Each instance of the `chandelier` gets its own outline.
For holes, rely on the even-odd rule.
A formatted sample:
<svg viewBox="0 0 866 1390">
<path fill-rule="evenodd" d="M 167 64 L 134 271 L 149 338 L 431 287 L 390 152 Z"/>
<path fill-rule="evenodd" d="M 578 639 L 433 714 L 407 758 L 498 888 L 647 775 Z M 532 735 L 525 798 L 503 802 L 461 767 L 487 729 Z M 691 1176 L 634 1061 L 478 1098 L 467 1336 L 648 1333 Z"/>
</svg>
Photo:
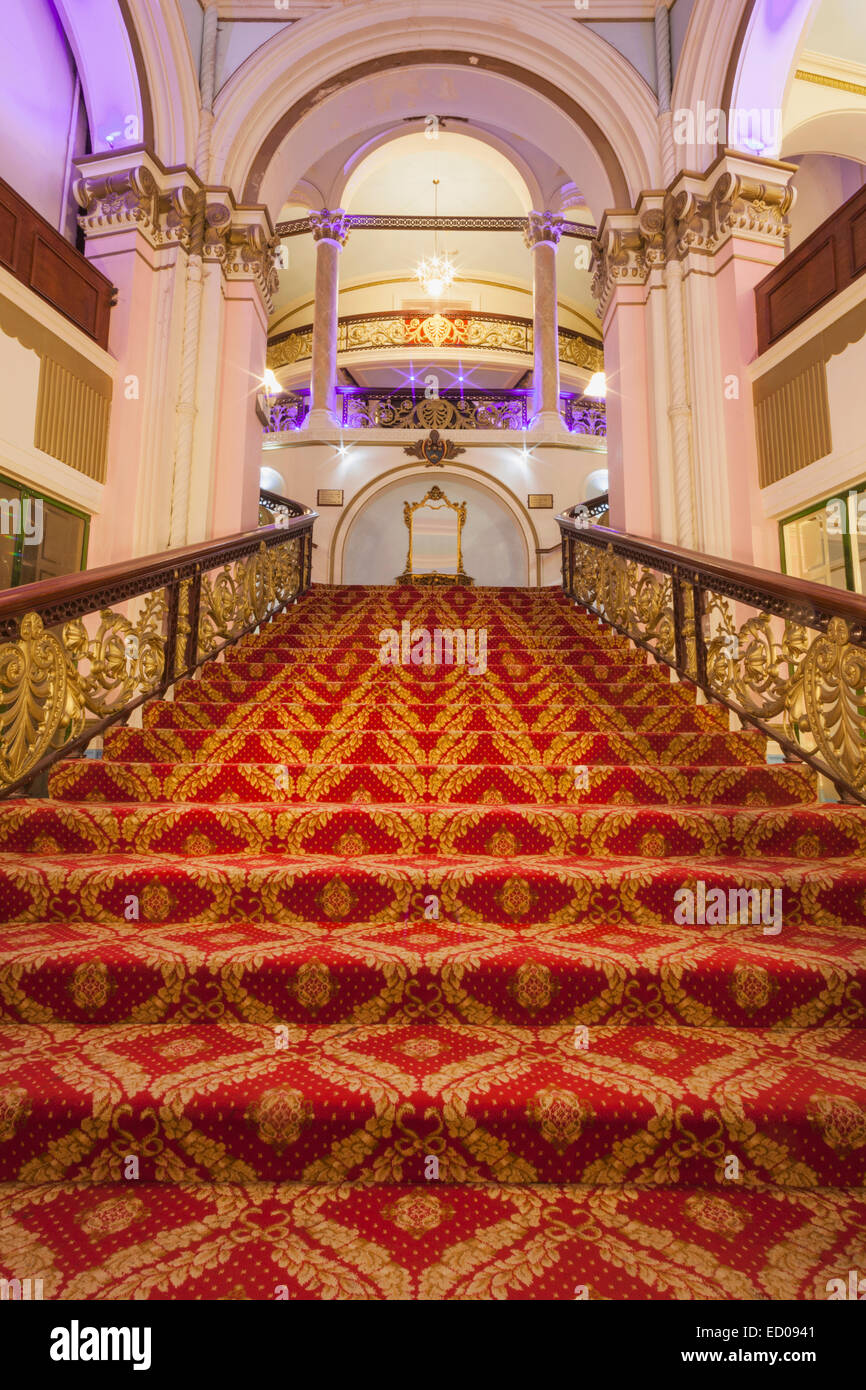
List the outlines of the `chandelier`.
<svg viewBox="0 0 866 1390">
<path fill-rule="evenodd" d="M 416 278 L 428 296 L 435 299 L 441 298 L 452 286 L 456 273 L 456 269 L 448 255 L 439 251 L 438 236 L 438 229 L 434 229 L 434 246 L 432 256 L 423 258 L 416 270 Z M 434 179 L 434 217 L 438 218 L 438 179 Z"/>
</svg>

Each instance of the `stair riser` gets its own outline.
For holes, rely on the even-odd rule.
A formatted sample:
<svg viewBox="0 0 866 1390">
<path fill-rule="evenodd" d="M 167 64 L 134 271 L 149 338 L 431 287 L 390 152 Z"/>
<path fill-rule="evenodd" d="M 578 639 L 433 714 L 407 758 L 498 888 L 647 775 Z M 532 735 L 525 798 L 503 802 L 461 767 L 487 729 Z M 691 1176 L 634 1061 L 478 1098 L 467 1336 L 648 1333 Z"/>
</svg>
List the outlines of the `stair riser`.
<svg viewBox="0 0 866 1390">
<path fill-rule="evenodd" d="M 750 1040 L 718 1030 L 590 1029 L 586 1049 L 576 1049 L 573 1029 L 551 1030 L 543 1045 L 520 1030 L 464 1030 L 415 1024 L 400 1028 L 288 1030 L 282 1050 L 275 1029 L 222 1025 L 201 1029 L 133 1028 L 114 1035 L 95 1028 L 64 1043 L 61 1030 L 41 1029 L 41 1041 L 23 1042 L 16 1027 L 0 1029 L 7 1087 L 7 1138 L 0 1150 L 0 1181 L 114 1181 L 129 1187 L 123 1160 L 137 1156 L 139 1181 L 365 1181 L 425 1183 L 425 1158 L 438 1157 L 440 1181 L 704 1186 L 725 1191 L 725 1161 L 739 1159 L 741 1185 L 801 1188 L 856 1185 L 862 1181 L 862 1134 L 849 1129 L 860 1107 L 856 1071 L 866 1063 L 866 1029 L 838 1036 L 829 1029 L 775 1035 L 758 1030 Z"/>
<path fill-rule="evenodd" d="M 404 763 L 417 757 L 423 763 L 510 765 L 529 762 L 538 765 L 623 765 L 646 764 L 704 766 L 750 766 L 762 764 L 765 741 L 759 734 L 678 734 L 656 733 L 638 737 L 620 733 L 589 733 L 583 734 L 444 731 L 301 731 L 286 733 L 182 731 L 164 736 L 152 731 L 123 728 L 107 731 L 104 741 L 104 759 L 119 762 L 165 762 L 221 764 L 246 763 Z"/>
<path fill-rule="evenodd" d="M 427 855 L 436 853 L 501 857 L 513 854 L 585 858 L 595 856 L 754 858 L 782 856 L 804 860 L 866 854 L 866 823 L 830 806 L 820 811 L 802 808 L 771 812 L 604 808 L 585 810 L 401 807 L 317 807 L 314 819 L 308 806 L 258 806 L 251 815 L 247 807 L 175 806 L 61 806 L 50 803 L 0 803 L 0 854 L 180 854 L 186 856 L 246 854 Z"/>
<path fill-rule="evenodd" d="M 256 942 L 247 948 L 195 949 L 177 932 L 171 951 L 120 940 L 108 950 L 86 944 L 52 945 L 22 973 L 14 959 L 0 957 L 0 1021 L 4 1023 L 134 1024 L 139 1022 L 207 1025 L 226 1022 L 319 1025 L 425 1022 L 545 1027 L 569 1023 L 575 1026 L 773 1028 L 866 1027 L 866 1008 L 852 1008 L 852 1001 L 866 998 L 866 957 L 846 965 L 828 960 L 781 967 L 768 950 L 702 943 L 691 952 L 700 962 L 640 966 L 622 956 L 586 960 L 586 946 L 559 947 L 555 955 L 540 945 L 517 944 L 479 965 L 443 962 L 422 964 L 411 940 L 425 936 L 425 924 L 413 923 L 388 938 L 388 950 L 377 960 L 357 961 L 324 934 L 315 944 L 290 948 Z"/>
<path fill-rule="evenodd" d="M 382 804 L 479 804 L 576 806 L 602 804 L 692 806 L 785 806 L 815 802 L 814 777 L 803 768 L 776 766 L 712 769 L 677 767 L 593 767 L 586 787 L 577 784 L 575 767 L 473 767 L 410 765 L 284 765 L 284 771 L 269 765 L 112 764 L 103 760 L 61 761 L 48 778 L 51 797 L 61 802 L 89 801 L 175 803 L 311 803 L 333 805 L 362 800 Z"/>
<path fill-rule="evenodd" d="M 553 925 L 588 922 L 603 927 L 620 922 L 650 925 L 674 923 L 684 900 L 676 896 L 679 890 L 724 892 L 726 912 L 746 914 L 750 906 L 730 894 L 747 890 L 765 894 L 760 922 L 741 926 L 745 936 L 777 935 L 784 944 L 784 930 L 803 925 L 866 925 L 866 870 L 846 868 L 809 875 L 786 862 L 773 873 L 758 872 L 750 862 L 734 870 L 709 861 L 697 871 L 694 864 L 611 861 L 607 869 L 590 860 L 583 868 L 540 860 L 481 863 L 469 860 L 452 867 L 406 861 L 265 861 L 153 859 L 142 863 L 93 858 L 69 865 L 49 859 L 24 860 L 19 867 L 0 865 L 0 922 L 140 921 L 150 924 L 220 921 L 230 918 L 291 923 L 321 920 L 391 925 L 407 918 L 431 894 L 438 896 L 440 916 L 451 922 Z M 696 895 L 693 919 L 713 924 L 715 908 L 704 912 Z"/>
<path fill-rule="evenodd" d="M 471 731 L 580 732 L 601 732 L 613 729 L 636 733 L 664 732 L 679 733 L 728 732 L 727 714 L 708 706 L 691 710 L 679 704 L 649 709 L 642 706 L 622 706 L 615 710 L 589 707 L 535 705 L 444 708 L 437 702 L 379 706 L 364 704 L 327 705 L 269 704 L 252 707 L 238 703 L 154 702 L 144 708 L 143 726 L 154 731 L 172 729 L 221 729 L 237 727 L 291 731 L 316 728 L 328 731 L 346 728 L 389 731 L 397 729 L 466 729 Z"/>
</svg>

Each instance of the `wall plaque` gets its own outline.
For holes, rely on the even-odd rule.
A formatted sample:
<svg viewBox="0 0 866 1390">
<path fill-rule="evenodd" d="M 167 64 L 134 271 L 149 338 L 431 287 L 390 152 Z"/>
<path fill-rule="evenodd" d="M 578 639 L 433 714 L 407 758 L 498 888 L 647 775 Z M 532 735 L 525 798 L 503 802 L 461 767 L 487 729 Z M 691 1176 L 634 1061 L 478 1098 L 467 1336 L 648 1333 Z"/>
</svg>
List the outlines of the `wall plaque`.
<svg viewBox="0 0 866 1390">
<path fill-rule="evenodd" d="M 528 505 L 529 509 L 552 509 L 554 504 L 552 494 L 528 494 Z"/>
<path fill-rule="evenodd" d="M 317 492 L 317 506 L 321 507 L 330 506 L 343 506 L 343 490 L 333 490 L 319 489 Z"/>
</svg>

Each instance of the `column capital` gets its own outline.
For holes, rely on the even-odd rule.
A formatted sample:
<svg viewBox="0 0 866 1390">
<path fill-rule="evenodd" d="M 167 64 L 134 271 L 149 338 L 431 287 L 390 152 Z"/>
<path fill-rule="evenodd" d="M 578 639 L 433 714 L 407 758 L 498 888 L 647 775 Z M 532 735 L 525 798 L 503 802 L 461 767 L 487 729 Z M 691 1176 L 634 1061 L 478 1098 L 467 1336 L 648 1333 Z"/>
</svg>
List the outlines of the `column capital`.
<svg viewBox="0 0 866 1390">
<path fill-rule="evenodd" d="M 279 282 L 275 264 L 280 239 L 274 236 L 269 216 L 264 208 L 236 206 L 227 190 L 205 190 L 204 221 L 202 243 L 202 254 L 205 261 L 218 264 L 225 278 L 232 281 L 245 280 L 256 284 L 268 313 L 272 307 L 272 299 Z"/>
<path fill-rule="evenodd" d="M 539 211 L 533 210 L 528 213 L 528 226 L 524 233 L 525 244 L 531 249 L 543 244 L 550 244 L 556 247 L 561 239 L 565 221 L 562 216 L 546 211 Z"/>
<path fill-rule="evenodd" d="M 309 220 L 314 242 L 327 241 L 332 242 L 341 247 L 345 245 L 350 231 L 349 216 L 343 209 L 324 209 L 309 213 Z"/>
<path fill-rule="evenodd" d="M 781 248 L 791 228 L 786 219 L 797 195 L 789 182 L 797 166 L 726 150 L 704 175 L 699 177 L 684 173 L 675 180 L 670 190 L 676 237 L 676 252 L 681 259 L 694 252 L 712 256 L 733 236 Z"/>
<path fill-rule="evenodd" d="M 200 182 L 189 169 L 184 168 L 168 171 L 148 150 L 140 148 L 81 158 L 74 162 L 79 175 L 73 184 L 74 195 L 80 207 L 79 224 L 89 238 L 136 228 L 154 248 L 169 244 L 179 244 L 188 250 Z"/>
<path fill-rule="evenodd" d="M 604 214 L 597 238 L 592 247 L 593 256 L 592 267 L 594 271 L 592 290 L 603 315 L 615 291 L 622 286 L 644 286 L 653 269 L 665 265 L 665 240 L 664 193 L 654 192 L 641 195 L 634 211 L 615 211 Z"/>
</svg>

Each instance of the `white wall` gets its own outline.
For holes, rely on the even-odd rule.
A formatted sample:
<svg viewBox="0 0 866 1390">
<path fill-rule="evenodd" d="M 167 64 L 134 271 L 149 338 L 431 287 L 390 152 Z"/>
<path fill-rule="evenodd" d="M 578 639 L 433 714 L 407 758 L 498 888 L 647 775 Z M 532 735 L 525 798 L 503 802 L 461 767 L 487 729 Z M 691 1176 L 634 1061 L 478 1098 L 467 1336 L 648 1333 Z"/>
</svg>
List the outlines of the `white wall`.
<svg viewBox="0 0 866 1390">
<path fill-rule="evenodd" d="M 448 437 L 466 450 L 451 468 L 429 468 L 405 456 L 404 449 L 423 433 L 396 429 L 336 432 L 330 441 L 305 437 L 304 431 L 269 437 L 262 455 L 262 465 L 276 469 L 285 480 L 287 496 L 320 510 L 314 536 L 313 581 L 343 583 L 343 546 L 349 536 L 352 583 L 390 583 L 403 570 L 406 553 L 406 532 L 402 517 L 402 500 L 417 500 L 435 482 L 455 501 L 474 499 L 480 528 L 465 561 L 465 569 L 474 579 L 491 584 L 535 585 L 539 576 L 535 550 L 557 546 L 560 538 L 555 515 L 585 498 L 588 475 L 608 463 L 603 437 L 582 443 L 541 443 L 529 433 L 523 455 L 524 436 L 500 431 L 450 431 Z M 399 494 L 396 527 L 392 516 L 371 512 L 364 526 L 368 539 L 352 538 L 355 515 L 392 482 Z M 561 558 L 555 548 L 541 560 L 541 583 L 557 583 Z M 318 489 L 342 489 L 344 506 L 316 508 Z M 530 493 L 552 494 L 553 508 L 528 510 Z M 379 546 L 388 544 L 396 528 L 401 543 L 380 556 Z M 509 516 L 511 531 L 521 542 L 514 550 L 501 516 Z M 455 477 L 460 490 L 452 497 L 451 479 Z"/>
<path fill-rule="evenodd" d="M 792 250 L 803 241 L 837 209 L 856 193 L 866 180 L 866 165 L 850 160 L 826 154 L 806 154 L 798 162 L 798 170 L 791 183 L 798 193 L 789 217 L 791 229 L 788 249 Z"/>
<path fill-rule="evenodd" d="M 403 514 L 403 503 L 421 501 L 435 482 L 452 502 L 466 502 L 466 519 L 462 536 L 464 570 L 479 584 L 498 586 L 526 585 L 527 579 L 527 553 L 521 532 L 513 514 L 489 489 L 470 478 L 438 471 L 434 480 L 431 470 L 427 475 L 394 482 L 375 495 L 361 510 L 350 527 L 343 554 L 342 582 L 361 584 L 390 584 L 404 571 L 407 555 L 408 533 Z"/>
</svg>

